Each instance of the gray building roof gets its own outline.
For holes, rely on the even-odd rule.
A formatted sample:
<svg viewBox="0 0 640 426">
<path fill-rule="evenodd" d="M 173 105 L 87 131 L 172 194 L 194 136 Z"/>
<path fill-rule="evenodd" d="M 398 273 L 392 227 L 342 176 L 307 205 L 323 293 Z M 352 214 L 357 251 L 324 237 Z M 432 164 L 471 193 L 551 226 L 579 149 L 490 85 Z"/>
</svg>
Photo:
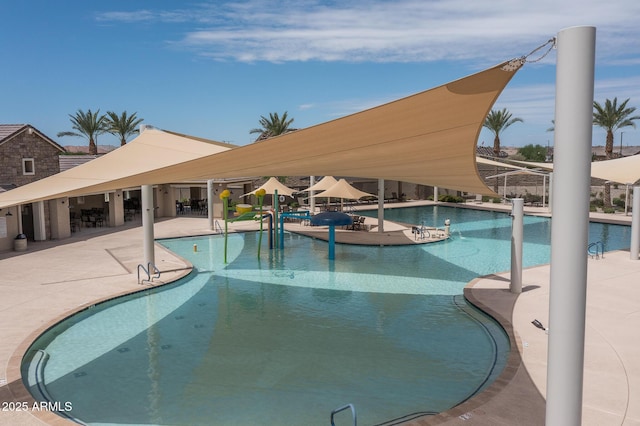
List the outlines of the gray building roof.
<svg viewBox="0 0 640 426">
<path fill-rule="evenodd" d="M 19 134 L 25 131 L 29 131 L 37 133 L 41 138 L 49 143 L 55 147 L 61 152 L 65 152 L 65 148 L 60 145 L 40 131 L 34 127 L 28 124 L 0 124 L 0 145 L 10 140 Z"/>
</svg>

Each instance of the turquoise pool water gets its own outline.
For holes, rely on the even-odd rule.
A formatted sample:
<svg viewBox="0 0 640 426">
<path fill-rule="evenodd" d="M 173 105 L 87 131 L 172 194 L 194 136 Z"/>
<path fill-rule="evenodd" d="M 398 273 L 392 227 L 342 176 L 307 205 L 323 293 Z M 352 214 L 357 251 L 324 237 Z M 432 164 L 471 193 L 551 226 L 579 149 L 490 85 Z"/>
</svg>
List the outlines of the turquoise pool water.
<svg viewBox="0 0 640 426">
<path fill-rule="evenodd" d="M 327 243 L 287 233 L 284 251 L 270 251 L 263 247 L 261 259 L 257 258 L 257 233 L 230 235 L 228 263 L 224 265 L 222 237 L 199 237 L 164 240 L 160 243 L 192 261 L 196 271 L 180 282 L 95 306 L 57 325 L 35 342 L 29 354 L 43 349 L 48 355 L 37 369 L 34 363 L 24 363 L 23 376 L 41 378 L 27 384 L 37 398 L 73 403 L 73 410 L 65 414 L 88 424 L 291 425 L 327 425 L 331 410 L 352 402 L 357 408 L 359 425 L 392 424 L 395 420 L 446 410 L 477 393 L 501 372 L 509 349 L 507 339 L 495 323 L 468 305 L 460 295 L 467 282 L 479 275 L 506 270 L 509 266 L 511 220 L 509 215 L 439 207 L 386 212 L 387 216 L 406 214 L 391 220 L 431 225 L 451 218 L 454 238 L 446 242 L 406 247 L 371 247 L 336 245 L 336 261 L 327 260 Z M 525 218 L 525 265 L 548 262 L 549 220 L 529 217 Z M 614 249 L 615 240 L 624 245 L 626 228 L 609 226 L 592 231 L 599 241 L 607 237 L 606 249 Z M 340 413 L 341 424 L 351 424 L 349 413 Z"/>
</svg>

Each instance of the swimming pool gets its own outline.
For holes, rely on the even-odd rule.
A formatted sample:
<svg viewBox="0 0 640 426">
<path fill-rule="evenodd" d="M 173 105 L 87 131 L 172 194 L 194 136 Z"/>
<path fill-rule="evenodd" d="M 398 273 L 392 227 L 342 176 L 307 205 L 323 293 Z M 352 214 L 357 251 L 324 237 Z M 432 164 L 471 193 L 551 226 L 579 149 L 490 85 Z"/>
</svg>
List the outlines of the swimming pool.
<svg viewBox="0 0 640 426">
<path fill-rule="evenodd" d="M 222 237 L 196 237 L 161 241 L 164 245 L 192 261 L 196 271 L 178 283 L 98 305 L 57 325 L 35 342 L 29 353 L 44 349 L 49 357 L 41 370 L 33 363 L 23 364 L 23 377 L 44 375 L 44 381 L 27 383 L 37 398 L 39 383 L 51 401 L 73 401 L 73 411 L 67 414 L 89 424 L 327 424 L 330 411 L 347 403 L 355 403 L 360 424 L 380 424 L 403 417 L 442 411 L 472 396 L 499 375 L 508 353 L 508 340 L 496 324 L 465 303 L 460 295 L 467 282 L 479 275 L 506 270 L 509 266 L 509 237 L 511 221 L 509 215 L 438 207 L 402 212 L 419 215 L 413 223 L 435 224 L 450 217 L 455 237 L 446 242 L 405 247 L 368 247 L 337 245 L 335 262 L 328 261 L 325 242 L 288 233 L 284 251 L 263 250 L 261 260 L 257 259 L 257 233 L 236 234 L 229 237 L 228 265 L 222 263 Z M 548 219 L 525 217 L 525 265 L 548 262 Z M 593 231 L 601 238 L 605 233 L 609 241 L 624 241 L 624 227 Z M 399 213 L 387 211 L 387 219 Z"/>
</svg>

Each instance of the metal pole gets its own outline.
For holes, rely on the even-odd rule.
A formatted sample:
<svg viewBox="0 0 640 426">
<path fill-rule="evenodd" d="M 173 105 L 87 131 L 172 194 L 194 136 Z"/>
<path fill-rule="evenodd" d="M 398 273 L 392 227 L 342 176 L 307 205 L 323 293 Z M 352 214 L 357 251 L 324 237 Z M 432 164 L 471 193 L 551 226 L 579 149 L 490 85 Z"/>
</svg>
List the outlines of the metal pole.
<svg viewBox="0 0 640 426">
<path fill-rule="evenodd" d="M 625 216 L 629 215 L 628 214 L 629 196 L 629 184 L 626 184 L 625 195 Z"/>
<path fill-rule="evenodd" d="M 512 203 L 512 226 L 511 249 L 511 272 L 510 289 L 511 293 L 518 294 L 522 292 L 522 270 L 523 248 L 523 215 L 524 199 L 520 198 L 511 199 Z"/>
<path fill-rule="evenodd" d="M 552 213 L 553 209 L 553 172 L 549 172 L 549 188 L 548 205 L 548 209 L 547 209 L 549 213 Z"/>
<path fill-rule="evenodd" d="M 631 237 L 630 256 L 632 260 L 638 260 L 639 255 L 640 251 L 640 186 L 635 186 L 633 189 L 633 199 L 632 216 Z"/>
<path fill-rule="evenodd" d="M 582 413 L 584 350 L 587 271 L 587 257 L 585 253 L 588 242 L 591 152 L 592 134 L 595 49 L 595 27 L 583 27 L 566 28 L 558 33 L 555 127 L 554 189 L 553 193 L 554 211 L 552 216 L 549 327 L 546 412 L 546 426 L 580 426 Z"/>
<path fill-rule="evenodd" d="M 384 200 L 385 194 L 384 179 L 379 179 L 378 182 L 378 232 L 383 234 L 384 230 Z"/>
<path fill-rule="evenodd" d="M 142 185 L 141 188 L 142 217 L 143 237 L 144 267 L 147 268 L 149 264 L 155 265 L 154 240 L 154 217 L 153 194 L 153 189 L 151 185 Z"/>
<path fill-rule="evenodd" d="M 315 214 L 315 190 L 314 192 L 313 190 L 309 192 L 309 200 L 310 214 Z M 310 187 L 314 185 L 315 183 L 315 176 L 310 176 Z"/>
<path fill-rule="evenodd" d="M 213 184 L 213 180 L 209 179 L 207 182 L 207 201 L 208 219 L 209 229 L 212 230 L 214 229 L 213 200 L 214 191 Z"/>
</svg>

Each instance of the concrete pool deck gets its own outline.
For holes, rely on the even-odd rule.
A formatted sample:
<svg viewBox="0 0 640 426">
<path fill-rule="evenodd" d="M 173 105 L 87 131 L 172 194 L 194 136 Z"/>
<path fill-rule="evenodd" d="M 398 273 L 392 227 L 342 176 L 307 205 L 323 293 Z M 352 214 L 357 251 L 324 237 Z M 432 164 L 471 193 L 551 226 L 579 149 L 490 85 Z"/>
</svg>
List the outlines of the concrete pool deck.
<svg viewBox="0 0 640 426">
<path fill-rule="evenodd" d="M 0 408 L 0 425 L 60 425 L 72 423 L 53 413 L 33 410 L 20 378 L 20 360 L 31 341 L 52 324 L 71 313 L 104 299 L 147 288 L 137 283 L 137 267 L 142 255 L 142 230 L 139 223 L 116 229 L 84 229 L 67 240 L 30 243 L 27 252 L 0 252 L 0 352 L 0 402 L 7 403 Z M 549 265 L 526 269 L 523 274 L 523 293 L 517 297 L 509 292 L 509 272 L 477 278 L 466 287 L 465 296 L 501 321 L 518 351 L 512 351 L 504 374 L 484 392 L 453 409 L 436 416 L 419 419 L 406 423 L 414 425 L 446 424 L 451 425 L 544 425 L 547 334 L 530 323 L 535 318 L 548 326 L 548 299 Z M 588 265 L 588 293 L 583 418 L 583 425 L 640 425 L 640 333 L 637 327 L 640 309 L 640 261 L 630 261 L 628 250 L 605 253 L 604 259 L 590 259 Z M 155 238 L 209 234 L 206 217 L 181 217 L 156 222 Z M 163 273 L 160 281 L 171 281 L 188 272 L 189 264 L 156 245 L 156 262 Z M 254 229 L 254 223 L 236 222 L 229 227 L 238 231 Z M 19 410 L 23 405 L 7 405 L 11 401 L 28 402 L 27 410 Z M 353 238 L 363 238 L 367 231 L 356 231 L 349 233 Z M 616 221 L 630 221 L 631 217 L 617 215 Z M 394 231 L 393 226 L 385 224 L 385 230 Z M 395 237 L 380 235 L 387 240 Z M 502 206 L 486 206 L 494 209 Z"/>
</svg>

